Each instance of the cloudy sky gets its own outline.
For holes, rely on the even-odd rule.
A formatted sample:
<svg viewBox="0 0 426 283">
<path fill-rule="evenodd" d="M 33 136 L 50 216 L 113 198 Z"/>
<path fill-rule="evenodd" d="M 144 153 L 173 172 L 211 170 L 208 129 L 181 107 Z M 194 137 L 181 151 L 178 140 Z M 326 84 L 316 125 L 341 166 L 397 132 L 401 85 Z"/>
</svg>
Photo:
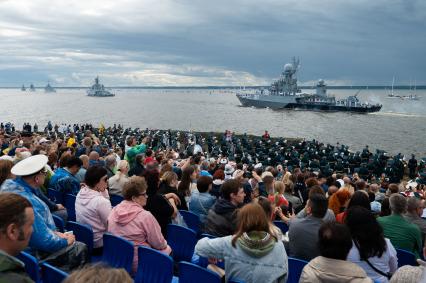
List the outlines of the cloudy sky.
<svg viewBox="0 0 426 283">
<path fill-rule="evenodd" d="M 218 85 L 267 85 L 280 74 L 284 64 L 296 55 L 302 61 L 298 77 L 303 84 L 310 84 L 321 77 L 332 85 L 377 85 L 390 84 L 394 75 L 398 85 L 416 80 L 417 84 L 426 84 L 426 0 L 322 0 L 214 0 L 117 0 L 113 1 L 79 0 L 0 0 L 0 86 L 10 86 L 33 83 L 44 86 L 49 79 L 56 86 L 86 86 L 98 74 L 106 85 L 123 86 L 195 86 Z"/>
</svg>

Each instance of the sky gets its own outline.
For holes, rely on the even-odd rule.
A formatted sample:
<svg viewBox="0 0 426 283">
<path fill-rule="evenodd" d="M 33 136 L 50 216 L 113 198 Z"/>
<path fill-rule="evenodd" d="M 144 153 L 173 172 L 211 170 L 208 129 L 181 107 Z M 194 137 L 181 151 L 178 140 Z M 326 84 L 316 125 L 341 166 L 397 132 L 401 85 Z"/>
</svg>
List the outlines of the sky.
<svg viewBox="0 0 426 283">
<path fill-rule="evenodd" d="M 75 0 L 0 0 L 0 86 L 18 86 L 33 83 L 44 87 L 48 81 L 55 86 L 88 86 L 98 74 L 105 86 L 239 86 L 268 85 L 280 75 L 285 64 L 291 61 L 293 56 L 300 58 L 301 65 L 298 73 L 299 85 L 313 85 L 320 77 L 330 85 L 390 85 L 394 76 L 396 84 L 426 84 L 426 1 L 418 0 L 261 0 L 121 0 L 117 1 Z"/>
</svg>

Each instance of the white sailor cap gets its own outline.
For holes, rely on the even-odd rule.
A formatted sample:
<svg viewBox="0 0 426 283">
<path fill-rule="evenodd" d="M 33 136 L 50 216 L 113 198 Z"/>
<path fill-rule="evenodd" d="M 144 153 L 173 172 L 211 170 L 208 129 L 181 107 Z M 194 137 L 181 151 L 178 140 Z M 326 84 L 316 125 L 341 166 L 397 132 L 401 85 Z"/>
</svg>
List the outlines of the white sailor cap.
<svg viewBox="0 0 426 283">
<path fill-rule="evenodd" d="M 17 176 L 26 176 L 31 175 L 40 171 L 44 168 L 48 161 L 48 159 L 46 155 L 38 154 L 40 155 L 31 156 L 19 162 L 11 168 L 11 173 Z"/>
</svg>

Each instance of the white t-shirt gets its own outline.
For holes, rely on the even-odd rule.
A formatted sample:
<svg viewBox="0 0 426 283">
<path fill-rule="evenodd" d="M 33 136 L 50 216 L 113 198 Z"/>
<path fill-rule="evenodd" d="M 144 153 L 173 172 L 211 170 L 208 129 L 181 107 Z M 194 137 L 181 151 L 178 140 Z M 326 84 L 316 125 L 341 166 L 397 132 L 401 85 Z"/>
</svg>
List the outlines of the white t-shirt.
<svg viewBox="0 0 426 283">
<path fill-rule="evenodd" d="M 389 239 L 385 238 L 386 244 L 386 249 L 380 258 L 376 256 L 368 258 L 369 262 L 377 269 L 385 273 L 394 273 L 398 267 L 397 254 L 395 249 Z M 365 261 L 361 261 L 359 251 L 354 243 L 348 255 L 347 260 L 352 262 L 358 265 L 365 270 L 367 274 L 373 281 L 377 282 L 386 283 L 390 281 L 385 276 L 381 275 L 372 269 L 369 264 Z"/>
</svg>

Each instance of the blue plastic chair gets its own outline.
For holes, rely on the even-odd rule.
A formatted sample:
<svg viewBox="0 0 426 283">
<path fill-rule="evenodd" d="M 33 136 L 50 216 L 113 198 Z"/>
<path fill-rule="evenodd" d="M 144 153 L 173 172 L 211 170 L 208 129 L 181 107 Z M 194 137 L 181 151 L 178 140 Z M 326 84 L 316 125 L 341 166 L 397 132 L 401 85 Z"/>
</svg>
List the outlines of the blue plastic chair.
<svg viewBox="0 0 426 283">
<path fill-rule="evenodd" d="M 289 257 L 288 260 L 288 276 L 287 283 L 298 283 L 303 269 L 306 264 L 308 264 L 308 262 L 303 260 L 298 259 Z"/>
<path fill-rule="evenodd" d="M 134 252 L 134 247 L 133 243 L 123 238 L 107 233 L 103 234 L 103 249 L 102 262 L 108 263 L 111 267 L 118 268 L 124 268 L 130 275 L 132 272 L 132 267 Z"/>
<path fill-rule="evenodd" d="M 47 194 L 48 198 L 57 204 L 63 204 L 64 202 L 64 196 L 62 192 L 55 190 L 51 188 L 48 188 L 47 190 Z"/>
<path fill-rule="evenodd" d="M 54 214 L 52 214 L 53 219 L 55 223 L 55 225 L 58 231 L 63 233 L 65 229 L 65 224 L 64 220 L 60 217 Z"/>
<path fill-rule="evenodd" d="M 163 283 L 171 283 L 173 276 L 173 260 L 171 257 L 151 248 L 143 246 L 138 246 L 138 267 L 137 272 L 135 278 L 135 283 L 148 283 L 152 282 Z"/>
<path fill-rule="evenodd" d="M 172 224 L 168 224 L 167 231 L 167 241 L 173 251 L 173 257 L 176 262 L 182 261 L 186 261 L 190 262 L 192 257 L 194 253 L 194 249 L 197 242 L 197 236 L 195 232 L 191 229 L 176 225 Z"/>
<path fill-rule="evenodd" d="M 283 234 L 287 233 L 287 232 L 289 229 L 288 225 L 285 222 L 281 221 L 273 221 L 273 224 L 279 228 L 282 232 Z"/>
<path fill-rule="evenodd" d="M 45 283 L 59 283 L 66 279 L 69 275 L 65 272 L 47 263 L 43 263 L 41 266 L 42 270 L 42 282 Z"/>
<path fill-rule="evenodd" d="M 122 196 L 118 195 L 110 195 L 110 201 L 112 206 L 114 207 L 123 201 L 125 199 Z"/>
<path fill-rule="evenodd" d="M 221 277 L 216 273 L 207 269 L 191 263 L 185 262 L 179 262 L 179 283 L 196 283 L 200 282 L 207 283 L 221 283 Z"/>
<path fill-rule="evenodd" d="M 75 206 L 76 196 L 70 194 L 66 194 L 64 197 L 64 206 L 66 207 L 68 215 L 68 220 L 71 221 L 76 221 L 76 215 Z"/>
<path fill-rule="evenodd" d="M 396 248 L 398 261 L 398 267 L 400 267 L 406 265 L 416 266 L 418 265 L 417 263 L 415 254 L 411 252 L 401 249 Z"/>
<path fill-rule="evenodd" d="M 67 229 L 68 231 L 72 231 L 75 236 L 76 240 L 84 243 L 87 245 L 89 254 L 92 252 L 94 244 L 94 236 L 92 228 L 88 225 L 71 221 L 67 221 Z"/>
<path fill-rule="evenodd" d="M 201 227 L 201 221 L 198 215 L 192 212 L 184 210 L 179 210 L 179 211 L 188 227 L 189 228 L 193 230 L 198 234 L 200 233 Z"/>
<path fill-rule="evenodd" d="M 35 257 L 25 252 L 22 252 L 16 257 L 20 260 L 25 264 L 25 271 L 34 282 L 37 283 L 41 282 L 40 270 L 39 266 L 38 261 Z"/>
<path fill-rule="evenodd" d="M 191 260 L 191 263 L 197 264 L 197 265 L 205 268 L 208 266 L 209 262 L 208 263 L 208 258 L 204 257 L 202 257 L 194 253 L 194 254 Z M 206 233 L 204 233 L 200 235 L 199 238 L 200 239 L 207 237 L 207 238 L 212 239 L 216 238 L 217 237 Z M 223 261 L 217 262 L 217 266 L 223 269 L 225 269 L 225 262 Z"/>
</svg>

